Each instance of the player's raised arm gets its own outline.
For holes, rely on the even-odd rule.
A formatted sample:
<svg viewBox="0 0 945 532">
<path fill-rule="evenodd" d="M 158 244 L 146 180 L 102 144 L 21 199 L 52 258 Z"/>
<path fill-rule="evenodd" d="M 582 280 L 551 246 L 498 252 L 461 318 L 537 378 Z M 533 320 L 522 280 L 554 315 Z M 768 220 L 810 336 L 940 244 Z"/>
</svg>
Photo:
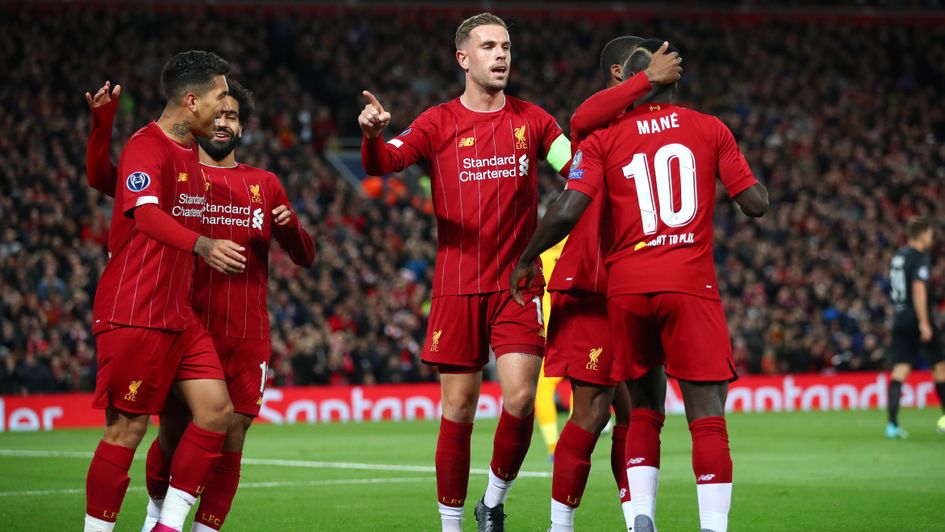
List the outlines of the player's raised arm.
<svg viewBox="0 0 945 532">
<path fill-rule="evenodd" d="M 415 121 L 398 136 L 385 143 L 382 131 L 390 121 L 391 114 L 386 111 L 374 95 L 368 91 L 361 92 L 368 102 L 357 119 L 363 131 L 362 146 L 362 164 L 369 175 L 383 175 L 401 170 L 426 157 L 431 150 L 427 136 L 434 128 L 424 112 Z"/>
<path fill-rule="evenodd" d="M 117 168 L 110 159 L 111 136 L 113 122 L 117 108 L 117 103 L 121 93 L 121 85 L 116 85 L 112 88 L 110 82 L 106 81 L 104 85 L 93 96 L 88 91 L 84 94 L 92 115 L 92 120 L 87 149 L 87 177 L 89 186 L 111 197 L 115 197 L 115 190 L 117 179 Z"/>
</svg>

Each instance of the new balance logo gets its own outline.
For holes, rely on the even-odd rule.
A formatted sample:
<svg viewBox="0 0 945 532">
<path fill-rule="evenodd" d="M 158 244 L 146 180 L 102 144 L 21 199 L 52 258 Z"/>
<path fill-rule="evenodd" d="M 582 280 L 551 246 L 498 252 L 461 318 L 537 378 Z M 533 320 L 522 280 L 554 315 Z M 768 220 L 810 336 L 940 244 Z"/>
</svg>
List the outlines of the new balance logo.
<svg viewBox="0 0 945 532">
<path fill-rule="evenodd" d="M 704 475 L 700 475 L 697 479 L 697 482 L 708 482 L 714 479 L 716 475 L 712 474 L 702 474 Z"/>
<path fill-rule="evenodd" d="M 252 224 L 252 228 L 262 230 L 264 221 L 264 217 L 263 212 L 261 208 L 258 208 L 253 211 Z"/>
<path fill-rule="evenodd" d="M 642 463 L 646 460 L 645 459 L 644 457 L 635 457 L 637 458 L 632 458 L 627 460 L 627 465 L 637 465 Z"/>
<path fill-rule="evenodd" d="M 460 139 L 458 145 L 458 147 L 470 147 L 474 145 L 475 143 L 475 137 L 466 137 Z"/>
</svg>

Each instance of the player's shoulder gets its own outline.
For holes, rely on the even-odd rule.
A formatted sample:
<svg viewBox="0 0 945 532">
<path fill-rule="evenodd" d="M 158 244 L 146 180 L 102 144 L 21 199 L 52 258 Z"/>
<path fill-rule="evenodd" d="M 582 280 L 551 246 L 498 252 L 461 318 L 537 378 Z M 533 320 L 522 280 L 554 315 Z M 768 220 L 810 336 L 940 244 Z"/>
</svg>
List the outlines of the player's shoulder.
<svg viewBox="0 0 945 532">
<path fill-rule="evenodd" d="M 139 129 L 129 137 L 126 145 L 133 144 L 158 144 L 163 145 L 166 139 L 166 136 L 157 124 L 152 121 Z"/>
<path fill-rule="evenodd" d="M 518 114 L 527 114 L 537 116 L 546 116 L 551 117 L 550 113 L 539 105 L 523 99 L 506 95 L 506 104 L 509 110 Z"/>
</svg>

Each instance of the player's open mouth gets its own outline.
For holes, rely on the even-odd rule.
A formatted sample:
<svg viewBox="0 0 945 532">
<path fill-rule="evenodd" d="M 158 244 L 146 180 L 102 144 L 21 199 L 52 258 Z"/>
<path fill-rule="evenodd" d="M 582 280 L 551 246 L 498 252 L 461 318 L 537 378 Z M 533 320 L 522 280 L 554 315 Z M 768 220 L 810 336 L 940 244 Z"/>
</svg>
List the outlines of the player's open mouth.
<svg viewBox="0 0 945 532">
<path fill-rule="evenodd" d="M 212 136 L 213 140 L 222 141 L 227 141 L 232 138 L 232 134 L 225 131 L 218 131 Z"/>
<path fill-rule="evenodd" d="M 507 73 L 507 67 L 505 66 L 496 66 L 491 69 L 491 72 L 498 74 L 503 75 Z"/>
</svg>

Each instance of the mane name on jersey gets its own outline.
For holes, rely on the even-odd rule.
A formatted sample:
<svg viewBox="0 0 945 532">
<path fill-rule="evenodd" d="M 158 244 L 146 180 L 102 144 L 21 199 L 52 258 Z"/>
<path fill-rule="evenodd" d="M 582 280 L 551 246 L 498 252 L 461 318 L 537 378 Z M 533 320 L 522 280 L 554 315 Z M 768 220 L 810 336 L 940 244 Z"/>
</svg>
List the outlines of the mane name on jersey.
<svg viewBox="0 0 945 532">
<path fill-rule="evenodd" d="M 659 118 L 643 119 L 637 121 L 638 134 L 645 134 L 658 133 L 667 129 L 674 128 L 678 128 L 679 126 L 677 113 L 673 113 L 669 115 L 660 117 Z"/>
<path fill-rule="evenodd" d="M 518 170 L 516 160 L 514 154 L 505 157 L 499 156 L 495 156 L 488 158 L 464 158 L 462 162 L 462 166 L 464 170 L 459 173 L 460 182 L 479 181 L 489 179 L 495 179 L 516 177 Z M 470 171 L 476 169 L 483 169 L 480 171 Z"/>
</svg>

